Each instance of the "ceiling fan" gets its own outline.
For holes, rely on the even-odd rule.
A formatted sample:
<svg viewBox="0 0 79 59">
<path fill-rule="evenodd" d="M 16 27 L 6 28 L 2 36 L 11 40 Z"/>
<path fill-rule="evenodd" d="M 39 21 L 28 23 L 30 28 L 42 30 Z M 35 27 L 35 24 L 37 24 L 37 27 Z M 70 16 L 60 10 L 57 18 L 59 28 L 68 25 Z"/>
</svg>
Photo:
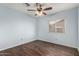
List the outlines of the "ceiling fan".
<svg viewBox="0 0 79 59">
<path fill-rule="evenodd" d="M 47 11 L 52 10 L 52 7 L 44 8 L 43 9 L 42 4 L 38 3 L 35 3 L 36 9 L 27 9 L 27 11 L 35 11 L 35 16 L 37 16 L 48 15 L 44 12 Z M 30 6 L 30 4 L 29 3 L 25 3 L 26 6 Z"/>
</svg>

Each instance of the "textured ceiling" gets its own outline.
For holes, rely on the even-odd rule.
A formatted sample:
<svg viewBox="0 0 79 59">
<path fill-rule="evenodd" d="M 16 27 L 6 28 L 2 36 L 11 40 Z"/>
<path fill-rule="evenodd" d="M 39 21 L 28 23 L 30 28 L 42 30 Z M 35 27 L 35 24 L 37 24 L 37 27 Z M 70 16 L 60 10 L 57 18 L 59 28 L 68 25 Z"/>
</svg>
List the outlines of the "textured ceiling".
<svg viewBox="0 0 79 59">
<path fill-rule="evenodd" d="M 49 11 L 46 11 L 46 12 L 48 15 L 58 12 L 69 9 L 76 7 L 79 5 L 78 3 L 42 3 L 43 7 L 43 8 L 48 7 L 52 7 L 53 9 Z M 32 16 L 36 15 L 35 14 L 35 12 L 33 11 L 27 11 L 27 9 L 36 9 L 36 7 L 34 3 L 30 3 L 31 6 L 27 6 L 23 3 L 3 3 L 5 4 L 0 4 L 1 6 L 5 6 L 16 10 L 22 12 L 23 12 Z"/>
</svg>

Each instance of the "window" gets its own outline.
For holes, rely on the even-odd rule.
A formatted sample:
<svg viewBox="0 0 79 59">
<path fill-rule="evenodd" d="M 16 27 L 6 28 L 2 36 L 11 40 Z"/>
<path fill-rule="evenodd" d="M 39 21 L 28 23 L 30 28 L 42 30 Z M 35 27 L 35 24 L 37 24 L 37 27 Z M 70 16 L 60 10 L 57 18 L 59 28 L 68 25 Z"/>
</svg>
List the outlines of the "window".
<svg viewBox="0 0 79 59">
<path fill-rule="evenodd" d="M 53 32 L 64 33 L 64 19 L 60 20 L 52 21 L 49 21 L 49 32 Z"/>
</svg>

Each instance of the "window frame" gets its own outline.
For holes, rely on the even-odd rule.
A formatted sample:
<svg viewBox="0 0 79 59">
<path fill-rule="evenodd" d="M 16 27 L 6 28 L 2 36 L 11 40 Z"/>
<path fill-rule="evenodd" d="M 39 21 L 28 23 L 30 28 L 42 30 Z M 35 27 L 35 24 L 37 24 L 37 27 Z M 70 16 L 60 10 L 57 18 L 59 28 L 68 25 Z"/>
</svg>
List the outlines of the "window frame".
<svg viewBox="0 0 79 59">
<path fill-rule="evenodd" d="M 57 19 L 59 20 L 49 20 L 48 23 L 48 27 L 49 29 L 48 28 L 49 32 L 54 33 L 65 33 L 65 19 Z M 62 21 L 63 20 L 64 22 L 63 27 L 60 26 L 59 30 L 61 28 L 64 30 L 60 32 L 57 32 L 57 29 L 56 28 L 57 28 L 55 23 L 55 30 L 56 31 L 52 31 L 50 27 L 50 22 L 53 21 L 55 22 L 56 21 L 56 23 Z"/>
</svg>

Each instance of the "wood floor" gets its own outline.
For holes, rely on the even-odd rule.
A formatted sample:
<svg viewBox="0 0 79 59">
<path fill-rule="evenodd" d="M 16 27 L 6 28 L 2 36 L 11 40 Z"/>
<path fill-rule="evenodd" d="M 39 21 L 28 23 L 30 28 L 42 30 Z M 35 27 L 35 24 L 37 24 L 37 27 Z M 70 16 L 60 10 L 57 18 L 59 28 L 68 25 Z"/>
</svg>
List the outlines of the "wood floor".
<svg viewBox="0 0 79 59">
<path fill-rule="evenodd" d="M 48 42 L 37 40 L 35 41 L 21 45 L 16 47 L 12 48 L 2 51 L 0 51 L 0 56 L 71 56 L 78 55 L 78 53 L 76 49 L 74 48 L 66 47 L 61 45 L 53 44 Z"/>
</svg>

